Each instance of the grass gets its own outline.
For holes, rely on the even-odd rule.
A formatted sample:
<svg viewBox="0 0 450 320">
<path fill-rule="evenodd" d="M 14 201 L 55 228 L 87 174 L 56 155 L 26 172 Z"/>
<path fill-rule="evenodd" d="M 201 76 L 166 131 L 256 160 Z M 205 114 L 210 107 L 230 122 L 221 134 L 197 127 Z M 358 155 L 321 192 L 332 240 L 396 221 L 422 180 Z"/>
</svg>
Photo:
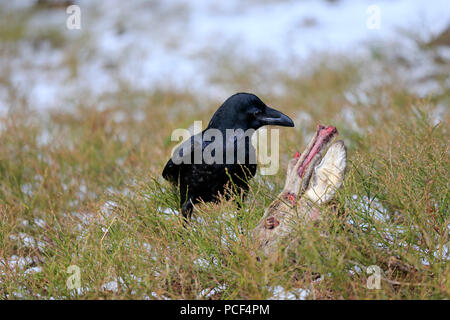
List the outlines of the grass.
<svg viewBox="0 0 450 320">
<path fill-rule="evenodd" d="M 319 226 L 298 231 L 302 243 L 295 251 L 297 263 L 292 264 L 289 255 L 273 264 L 255 261 L 250 232 L 283 185 L 285 160 L 278 176 L 259 177 L 252 182 L 251 193 L 240 212 L 242 220 L 236 218 L 236 206 L 231 202 L 201 205 L 191 228 L 184 229 L 178 213 L 177 194 L 158 176 L 172 146 L 166 142 L 172 126 L 184 119 L 167 120 L 166 110 L 174 103 L 195 103 L 194 96 L 160 92 L 149 96 L 147 103 L 133 110 L 118 106 L 99 111 L 93 108 L 81 106 L 77 110 L 53 112 L 46 118 L 28 111 L 19 111 L 1 120 L 0 165 L 1 180 L 0 195 L 2 218 L 0 224 L 0 249 L 2 277 L 0 295 L 4 298 L 119 298 L 123 299 L 170 298 L 266 299 L 272 296 L 274 288 L 280 286 L 289 291 L 306 287 L 309 298 L 380 299 L 449 298 L 448 233 L 448 166 L 447 121 L 436 125 L 426 118 L 434 106 L 426 101 L 414 100 L 411 104 L 391 105 L 389 114 L 360 115 L 358 124 L 369 129 L 367 133 L 353 131 L 343 124 L 338 127 L 349 146 L 349 167 L 344 186 L 332 207 L 324 208 L 326 218 Z M 284 160 L 304 143 L 299 131 L 283 129 L 282 156 Z M 365 268 L 370 265 L 379 265 L 385 272 L 381 290 L 368 290 L 365 285 L 368 275 Z M 67 268 L 70 264 L 80 266 L 82 288 L 78 291 L 66 288 Z M 21 268 L 11 268 L 5 259 L 16 256 L 32 258 Z M 294 111 L 297 103 L 289 105 L 280 103 L 286 109 Z M 26 272 L 31 267 L 40 267 L 40 272 Z M 315 280 L 314 274 L 322 274 L 322 281 Z M 143 116 L 138 119 L 132 118 L 136 111 Z M 198 117 L 207 118 L 209 111 Z"/>
<path fill-rule="evenodd" d="M 257 176 L 251 183 L 250 194 L 239 210 L 232 200 L 200 205 L 190 228 L 184 228 L 178 212 L 178 194 L 159 176 L 174 144 L 169 140 L 172 129 L 190 126 L 195 119 L 206 122 L 221 101 L 197 96 L 193 92 L 171 91 L 136 92 L 125 85 L 108 97 L 80 100 L 76 107 L 37 113 L 30 102 L 11 91 L 9 113 L 0 117 L 0 299 L 261 299 L 291 297 L 314 299 L 446 299 L 450 298 L 449 235 L 449 187 L 448 110 L 441 107 L 449 101 L 445 94 L 421 99 L 399 81 L 390 61 L 375 56 L 357 61 L 339 56 L 323 56 L 316 59 L 308 71 L 296 74 L 259 68 L 259 63 L 246 62 L 237 67 L 232 57 L 210 63 L 218 68 L 210 83 L 223 86 L 229 91 L 251 91 L 294 118 L 296 129 L 280 128 L 280 171 L 274 176 Z M 322 208 L 324 219 L 315 226 L 298 226 L 299 245 L 275 261 L 256 261 L 251 232 L 267 207 L 283 187 L 287 162 L 296 151 L 302 149 L 318 123 L 336 125 L 348 148 L 348 168 L 344 184 L 333 203 Z M 367 66 L 380 64 L 388 77 L 385 82 L 362 86 L 367 77 Z M 366 268 L 374 264 L 383 270 L 380 290 L 367 289 L 369 275 Z M 80 267 L 81 285 L 80 289 L 69 289 L 66 283 L 71 274 L 66 271 L 72 264 Z M 267 83 L 268 78 L 284 90 L 280 93 Z M 9 79 L 1 78 L 0 82 L 7 87 Z M 68 68 L 75 62 L 72 54 Z M 437 122 L 435 114 L 443 114 Z"/>
</svg>

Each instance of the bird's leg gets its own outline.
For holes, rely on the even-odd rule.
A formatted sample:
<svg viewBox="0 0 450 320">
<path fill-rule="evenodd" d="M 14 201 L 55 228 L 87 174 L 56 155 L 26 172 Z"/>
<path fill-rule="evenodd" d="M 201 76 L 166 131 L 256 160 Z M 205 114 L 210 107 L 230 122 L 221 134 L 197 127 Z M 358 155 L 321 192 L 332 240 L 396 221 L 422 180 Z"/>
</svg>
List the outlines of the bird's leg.
<svg viewBox="0 0 450 320">
<path fill-rule="evenodd" d="M 242 231 L 243 216 L 241 213 L 242 208 L 242 204 L 245 200 L 248 190 L 242 189 L 241 188 L 240 197 L 240 201 L 238 201 L 236 202 L 237 206 L 237 211 L 236 218 L 238 223 L 239 229 L 241 234 L 244 234 L 243 229 Z"/>
<path fill-rule="evenodd" d="M 184 225 L 186 226 L 189 222 L 190 217 L 191 219 L 193 208 L 193 203 L 191 198 L 189 197 L 184 203 L 181 210 L 184 221 Z"/>
<path fill-rule="evenodd" d="M 237 207 L 239 212 L 241 210 L 244 202 L 246 198 L 248 192 L 248 188 L 242 187 L 240 188 L 239 189 L 239 194 L 236 195 L 239 197 L 238 201 L 236 201 Z"/>
</svg>

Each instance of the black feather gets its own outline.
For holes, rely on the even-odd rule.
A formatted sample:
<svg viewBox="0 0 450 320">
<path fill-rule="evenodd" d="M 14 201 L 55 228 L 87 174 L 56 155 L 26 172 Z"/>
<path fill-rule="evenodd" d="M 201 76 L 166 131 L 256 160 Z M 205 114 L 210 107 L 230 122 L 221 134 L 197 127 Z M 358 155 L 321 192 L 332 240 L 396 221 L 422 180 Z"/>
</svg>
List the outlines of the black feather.
<svg viewBox="0 0 450 320">
<path fill-rule="evenodd" d="M 275 124 L 287 126 L 293 126 L 293 121 L 278 111 L 267 107 L 256 95 L 244 93 L 238 93 L 227 99 L 215 113 L 209 123 L 208 127 L 201 133 L 193 136 L 178 147 L 162 172 L 162 176 L 171 183 L 178 186 L 180 194 L 180 204 L 184 218 L 190 216 L 194 204 L 202 200 L 206 202 L 215 201 L 220 194 L 224 194 L 227 187 L 236 186 L 235 191 L 245 196 L 248 190 L 248 181 L 256 174 L 257 166 L 254 160 L 256 156 L 249 136 L 238 135 L 228 147 L 225 140 L 227 129 L 240 129 L 244 132 L 249 129 L 255 130 L 266 124 L 272 124 L 267 120 L 268 114 L 279 117 L 274 119 Z M 203 141 L 203 134 L 210 129 L 219 130 L 223 136 L 223 156 L 222 163 L 216 163 L 208 164 L 203 162 L 194 165 L 194 154 L 198 151 L 202 152 L 213 141 Z M 244 147 L 245 161 L 238 163 L 238 147 Z M 226 152 L 234 152 L 234 163 L 226 164 Z M 173 160 L 177 158 L 190 159 L 190 163 L 181 163 Z"/>
</svg>

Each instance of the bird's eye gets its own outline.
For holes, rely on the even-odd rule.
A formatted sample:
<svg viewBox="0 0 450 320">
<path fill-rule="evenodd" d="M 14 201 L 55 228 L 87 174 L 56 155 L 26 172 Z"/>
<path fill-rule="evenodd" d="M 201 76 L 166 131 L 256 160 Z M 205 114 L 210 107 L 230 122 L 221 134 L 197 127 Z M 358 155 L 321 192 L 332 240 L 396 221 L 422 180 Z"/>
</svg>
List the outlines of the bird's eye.
<svg viewBox="0 0 450 320">
<path fill-rule="evenodd" d="M 261 110 L 257 110 L 253 112 L 253 116 L 256 117 L 262 114 L 262 111 Z"/>
</svg>

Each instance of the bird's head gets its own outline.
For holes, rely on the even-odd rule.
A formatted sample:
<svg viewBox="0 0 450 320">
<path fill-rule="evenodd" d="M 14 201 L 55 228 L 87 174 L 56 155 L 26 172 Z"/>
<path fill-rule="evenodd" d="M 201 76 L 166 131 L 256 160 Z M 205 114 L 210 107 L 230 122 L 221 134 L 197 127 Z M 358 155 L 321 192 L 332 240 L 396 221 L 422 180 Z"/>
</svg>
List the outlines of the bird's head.
<svg viewBox="0 0 450 320">
<path fill-rule="evenodd" d="M 294 125 L 293 121 L 287 116 L 279 111 L 269 107 L 263 102 L 256 95 L 247 93 L 237 93 L 226 100 L 213 116 L 207 128 L 224 129 L 241 129 L 246 130 L 251 129 L 255 130 L 265 125 L 273 125 L 289 127 L 293 127 Z"/>
</svg>

